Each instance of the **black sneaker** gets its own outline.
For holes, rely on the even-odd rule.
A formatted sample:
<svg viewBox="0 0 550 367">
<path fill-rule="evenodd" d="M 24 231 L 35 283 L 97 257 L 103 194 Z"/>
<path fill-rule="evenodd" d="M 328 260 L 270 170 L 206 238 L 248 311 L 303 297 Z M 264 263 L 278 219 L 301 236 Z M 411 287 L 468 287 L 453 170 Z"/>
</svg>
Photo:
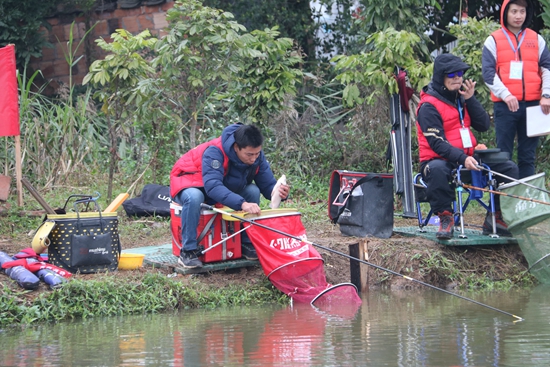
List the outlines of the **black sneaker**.
<svg viewBox="0 0 550 367">
<path fill-rule="evenodd" d="M 189 251 L 181 251 L 180 255 L 178 259 L 178 264 L 185 268 L 199 268 L 203 266 L 202 262 L 198 259 L 198 251 L 196 250 L 193 250 Z"/>
<path fill-rule="evenodd" d="M 502 216 L 502 212 L 500 210 L 495 212 L 496 226 L 496 234 L 506 237 L 513 237 L 512 233 L 508 231 L 508 226 L 504 221 Z M 493 234 L 492 217 L 490 212 L 487 212 L 483 226 L 483 234 L 488 235 Z"/>
<path fill-rule="evenodd" d="M 241 248 L 242 256 L 249 260 L 257 260 L 258 258 L 257 253 L 254 247 L 251 243 L 242 243 Z"/>
<path fill-rule="evenodd" d="M 440 221 L 440 225 L 437 233 L 436 234 L 436 239 L 450 239 L 453 237 L 454 229 L 454 217 L 450 211 L 445 211 L 438 214 Z"/>
</svg>

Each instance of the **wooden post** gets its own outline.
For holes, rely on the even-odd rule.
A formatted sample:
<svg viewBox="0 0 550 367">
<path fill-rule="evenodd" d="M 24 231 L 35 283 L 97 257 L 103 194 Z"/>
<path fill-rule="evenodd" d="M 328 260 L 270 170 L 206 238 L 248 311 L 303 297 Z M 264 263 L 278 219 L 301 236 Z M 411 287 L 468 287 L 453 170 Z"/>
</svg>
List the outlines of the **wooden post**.
<svg viewBox="0 0 550 367">
<path fill-rule="evenodd" d="M 22 181 L 22 175 L 21 152 L 21 148 L 20 135 L 15 135 L 15 151 L 16 157 L 15 155 L 16 166 L 15 164 L 16 172 L 16 184 L 18 196 L 17 199 L 17 203 L 19 207 L 23 207 L 23 189 L 21 179 Z"/>
<path fill-rule="evenodd" d="M 351 283 L 355 285 L 360 293 L 363 292 L 367 292 L 368 288 L 368 267 L 366 264 L 362 264 L 358 261 L 350 259 L 350 278 Z M 368 261 L 368 242 L 366 239 L 362 239 L 359 243 L 349 245 L 349 252 L 350 256 L 362 260 Z"/>
</svg>

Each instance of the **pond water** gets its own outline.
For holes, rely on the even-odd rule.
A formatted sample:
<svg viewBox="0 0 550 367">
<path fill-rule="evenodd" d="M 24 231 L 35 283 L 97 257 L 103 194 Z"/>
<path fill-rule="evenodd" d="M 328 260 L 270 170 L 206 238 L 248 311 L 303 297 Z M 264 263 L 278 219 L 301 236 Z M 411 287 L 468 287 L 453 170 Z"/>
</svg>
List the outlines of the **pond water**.
<svg viewBox="0 0 550 367">
<path fill-rule="evenodd" d="M 308 305 L 247 307 L 207 310 L 187 310 L 172 314 L 150 315 L 84 320 L 0 331 L 0 366 L 275 366 L 550 366 L 550 286 L 539 286 L 532 289 L 505 292 L 469 293 L 462 295 L 525 319 L 520 322 L 510 316 L 435 290 L 394 292 L 372 291 L 363 295 L 363 304 L 354 314 L 343 308 L 335 308 L 329 313 L 317 310 Z"/>
</svg>

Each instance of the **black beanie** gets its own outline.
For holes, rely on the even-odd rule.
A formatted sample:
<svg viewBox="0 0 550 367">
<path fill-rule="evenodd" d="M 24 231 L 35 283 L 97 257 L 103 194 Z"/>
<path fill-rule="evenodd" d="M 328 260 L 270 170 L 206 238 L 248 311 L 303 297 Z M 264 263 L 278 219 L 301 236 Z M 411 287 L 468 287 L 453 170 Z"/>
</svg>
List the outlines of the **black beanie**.
<svg viewBox="0 0 550 367">
<path fill-rule="evenodd" d="M 445 94 L 446 89 L 444 86 L 444 81 L 445 75 L 451 73 L 459 71 L 464 71 L 469 70 L 470 66 L 462 61 L 459 57 L 448 53 L 444 54 L 437 56 L 434 62 L 432 82 L 433 82 L 433 88 L 440 93 Z"/>
</svg>

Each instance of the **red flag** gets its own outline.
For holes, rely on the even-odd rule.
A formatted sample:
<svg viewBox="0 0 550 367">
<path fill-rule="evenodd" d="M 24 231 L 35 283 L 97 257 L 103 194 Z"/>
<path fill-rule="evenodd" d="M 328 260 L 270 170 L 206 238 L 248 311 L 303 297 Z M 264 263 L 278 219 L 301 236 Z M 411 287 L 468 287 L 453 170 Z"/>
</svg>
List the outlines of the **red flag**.
<svg viewBox="0 0 550 367">
<path fill-rule="evenodd" d="M 0 136 L 16 136 L 20 135 L 19 116 L 18 91 L 17 84 L 16 69 L 15 46 L 11 44 L 0 49 Z"/>
</svg>

